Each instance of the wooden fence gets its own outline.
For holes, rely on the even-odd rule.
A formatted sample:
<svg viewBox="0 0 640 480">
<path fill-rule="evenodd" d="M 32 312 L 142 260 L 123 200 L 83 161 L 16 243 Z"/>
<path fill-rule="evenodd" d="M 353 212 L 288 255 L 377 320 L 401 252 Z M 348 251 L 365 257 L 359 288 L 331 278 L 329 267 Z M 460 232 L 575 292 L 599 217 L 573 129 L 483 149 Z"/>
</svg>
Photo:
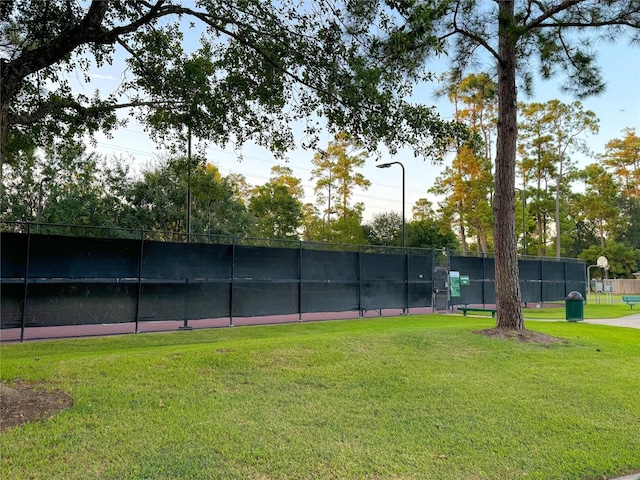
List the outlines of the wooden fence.
<svg viewBox="0 0 640 480">
<path fill-rule="evenodd" d="M 612 287 L 612 293 L 620 295 L 640 295 L 640 279 L 610 279 L 604 281 L 605 285 Z"/>
</svg>

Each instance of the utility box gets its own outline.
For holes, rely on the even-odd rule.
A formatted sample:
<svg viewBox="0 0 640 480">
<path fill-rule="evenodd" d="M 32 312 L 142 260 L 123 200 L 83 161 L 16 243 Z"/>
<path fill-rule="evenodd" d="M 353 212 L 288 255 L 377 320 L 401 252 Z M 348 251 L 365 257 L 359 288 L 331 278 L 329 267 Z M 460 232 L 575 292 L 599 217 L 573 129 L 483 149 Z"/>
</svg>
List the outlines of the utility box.
<svg viewBox="0 0 640 480">
<path fill-rule="evenodd" d="M 566 313 L 566 320 L 570 322 L 584 321 L 584 300 L 580 292 L 573 291 L 569 293 L 565 299 Z"/>
</svg>

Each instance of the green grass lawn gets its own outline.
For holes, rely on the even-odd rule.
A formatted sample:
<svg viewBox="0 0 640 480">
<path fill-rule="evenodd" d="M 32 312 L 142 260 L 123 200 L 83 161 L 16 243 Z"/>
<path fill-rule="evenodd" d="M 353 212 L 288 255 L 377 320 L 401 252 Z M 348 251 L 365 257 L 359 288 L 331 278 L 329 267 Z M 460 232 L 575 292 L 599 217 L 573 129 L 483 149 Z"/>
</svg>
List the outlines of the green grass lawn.
<svg viewBox="0 0 640 480">
<path fill-rule="evenodd" d="M 492 339 L 471 332 L 494 325 L 491 319 L 427 315 L 417 316 L 207 330 L 1 345 L 1 378 L 43 382 L 73 395 L 76 405 L 52 418 L 0 433 L 0 477 L 4 479 L 510 479 L 598 479 L 640 471 L 640 330 L 563 322 L 527 322 L 527 328 L 567 339 L 567 343 L 547 346 Z"/>
</svg>

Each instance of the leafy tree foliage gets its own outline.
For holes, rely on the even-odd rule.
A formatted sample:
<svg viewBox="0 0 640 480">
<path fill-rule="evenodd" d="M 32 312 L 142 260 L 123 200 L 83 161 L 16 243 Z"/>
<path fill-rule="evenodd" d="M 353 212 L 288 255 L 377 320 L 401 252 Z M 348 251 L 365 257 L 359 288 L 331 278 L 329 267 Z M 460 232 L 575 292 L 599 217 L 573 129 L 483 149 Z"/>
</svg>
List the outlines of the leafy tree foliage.
<svg viewBox="0 0 640 480">
<path fill-rule="evenodd" d="M 14 157 L 14 164 L 7 169 L 5 186 L 8 201 L 2 206 L 2 220 L 11 221 L 54 223 L 68 225 L 79 225 L 117 227 L 135 227 L 133 219 L 133 211 L 124 199 L 130 184 L 129 171 L 126 163 L 121 159 L 108 160 L 96 154 L 87 154 L 83 145 L 58 144 L 38 154 L 35 150 L 23 151 Z"/>
<path fill-rule="evenodd" d="M 640 250 L 617 243 L 611 242 L 604 248 L 598 245 L 593 245 L 589 248 L 581 253 L 578 257 L 585 259 L 591 265 L 595 265 L 598 257 L 605 255 L 609 262 L 609 274 L 615 278 L 633 278 L 632 273 L 637 272 L 640 261 Z"/>
<path fill-rule="evenodd" d="M 413 220 L 406 225 L 406 246 L 414 248 L 446 248 L 452 250 L 460 249 L 460 244 L 450 225 L 431 217 L 426 217 Z M 371 221 L 364 226 L 368 241 L 370 245 L 402 246 L 402 217 L 395 212 L 384 212 L 374 215 Z"/>
<path fill-rule="evenodd" d="M 326 241 L 334 243 L 349 245 L 359 245 L 367 243 L 364 229 L 362 223 L 362 208 L 357 204 L 356 207 L 348 211 L 345 215 L 341 215 L 327 222 L 326 229 Z"/>
<path fill-rule="evenodd" d="M 531 210 L 535 216 L 537 245 L 539 254 L 546 254 L 549 222 L 553 212 L 556 247 L 556 256 L 560 258 L 563 229 L 562 200 L 563 195 L 568 192 L 568 184 L 575 170 L 575 164 L 570 155 L 576 152 L 589 153 L 583 136 L 585 132 L 598 133 L 598 120 L 593 112 L 583 110 L 581 103 L 577 101 L 567 105 L 556 99 L 543 103 L 520 104 L 522 120 L 519 126 L 519 139 L 518 152 L 520 156 L 519 164 L 527 196 L 530 200 Z M 533 182 L 533 189 L 526 189 Z"/>
<path fill-rule="evenodd" d="M 407 246 L 415 248 L 427 248 L 431 249 L 438 248 L 445 248 L 451 250 L 459 250 L 460 245 L 453 231 L 450 227 L 445 227 L 434 220 L 425 219 L 421 220 L 414 220 L 407 225 Z"/>
<path fill-rule="evenodd" d="M 488 159 L 480 155 L 468 146 L 459 148 L 451 166 L 446 168 L 436 180 L 430 191 L 436 194 L 446 196 L 444 201 L 440 204 L 440 208 L 447 217 L 457 224 L 463 253 L 468 250 L 468 237 L 473 234 L 479 241 L 479 251 L 488 252 L 488 239 L 491 234 L 491 226 L 492 218 L 490 193 L 492 184 L 491 163 Z"/>
<path fill-rule="evenodd" d="M 556 100 L 550 100 L 545 106 L 546 114 L 546 122 L 549 126 L 549 134 L 551 138 L 552 150 L 555 160 L 555 217 L 556 239 L 556 257 L 561 258 L 561 240 L 562 236 L 561 219 L 561 194 L 566 188 L 564 181 L 566 175 L 570 172 L 573 165 L 571 161 L 570 154 L 576 151 L 587 152 L 585 140 L 579 136 L 584 132 L 597 133 L 599 128 L 597 118 L 593 112 L 583 110 L 580 102 L 576 101 L 569 105 L 564 104 Z"/>
<path fill-rule="evenodd" d="M 318 208 L 314 204 L 309 202 L 304 204 L 302 207 L 303 217 L 303 230 L 301 236 L 302 240 L 319 242 L 323 240 L 323 230 L 325 226 L 323 222 L 323 219 Z"/>
<path fill-rule="evenodd" d="M 467 253 L 469 236 L 474 236 L 478 241 L 478 250 L 485 253 L 488 251 L 488 241 L 492 233 L 491 193 L 493 181 L 491 153 L 491 141 L 492 133 L 495 129 L 495 113 L 497 106 L 497 94 L 496 85 L 486 73 L 472 74 L 456 81 L 454 70 L 447 77 L 446 89 L 449 99 L 454 103 L 456 119 L 468 126 L 469 130 L 482 138 L 482 146 L 475 145 L 473 140 L 461 145 L 456 145 L 456 154 L 451 165 L 438 177 L 431 191 L 439 195 L 446 195 L 446 199 L 440 206 L 449 218 L 457 224 L 463 253 Z"/>
<path fill-rule="evenodd" d="M 354 193 L 354 188 L 368 189 L 371 182 L 356 170 L 363 167 L 368 155 L 359 143 L 344 133 L 340 133 L 329 144 L 326 150 L 317 152 L 312 159 L 313 168 L 310 179 L 316 181 L 314 190 L 319 203 L 327 204 L 324 213 L 329 215 L 335 212 L 345 219 L 363 209 L 362 205 L 351 205 L 350 200 Z"/>
<path fill-rule="evenodd" d="M 133 184 L 128 195 L 128 200 L 135 210 L 138 228 L 167 232 L 166 238 L 172 240 L 181 240 L 185 232 L 187 187 L 188 177 L 185 158 L 171 161 L 166 160 L 143 171 L 142 178 Z M 191 174 L 192 202 L 192 234 L 197 235 L 227 235 L 246 236 L 250 231 L 254 221 L 245 206 L 236 199 L 236 191 L 230 180 L 221 176 L 217 168 L 211 165 L 201 163 Z"/>
<path fill-rule="evenodd" d="M 276 165 L 271 168 L 271 182 L 277 185 L 286 187 L 292 197 L 300 201 L 304 198 L 304 190 L 301 179 L 298 178 L 293 175 L 293 170 L 288 167 L 280 165 Z"/>
<path fill-rule="evenodd" d="M 402 246 L 402 216 L 396 212 L 389 211 L 380 213 L 373 215 L 372 220 L 365 225 L 365 230 L 368 241 L 370 245 L 395 246 Z"/>
<path fill-rule="evenodd" d="M 633 128 L 623 129 L 624 137 L 620 139 L 613 139 L 606 144 L 606 149 L 604 153 L 601 157 L 607 167 L 619 180 L 621 184 L 622 191 L 627 198 L 635 197 L 640 199 L 640 139 Z"/>
<path fill-rule="evenodd" d="M 419 198 L 416 202 L 412 208 L 412 214 L 413 220 L 419 221 L 422 220 L 429 220 L 435 218 L 435 213 L 433 209 L 433 203 L 425 198 Z"/>
<path fill-rule="evenodd" d="M 384 142 L 393 150 L 410 144 L 418 154 L 431 154 L 445 139 L 461 131 L 453 122 L 442 122 L 432 108 L 409 104 L 405 99 L 411 92 L 411 82 L 400 69 L 389 68 L 384 58 L 366 56 L 358 35 L 364 33 L 353 18 L 352 1 L 344 7 L 314 3 L 304 6 L 293 0 L 277 2 L 202 0 L 196 4 L 165 0 L 147 2 L 28 0 L 2 3 L 0 19 L 0 179 L 3 165 L 10 159 L 10 138 L 41 146 L 54 138 L 77 139 L 100 130 L 109 131 L 120 125 L 116 110 L 132 107 L 159 140 L 183 143 L 186 137 L 223 145 L 232 142 L 239 146 L 250 140 L 281 154 L 294 145 L 291 123 L 306 119 L 305 144 L 312 147 L 317 141 L 322 118 L 331 129 L 350 132 L 372 149 Z M 119 88 L 110 92 L 97 92 L 90 96 L 74 92 L 70 78 L 79 76 L 88 84 L 90 69 L 107 65 L 124 56 L 128 65 Z M 187 40 L 199 37 L 199 44 L 189 49 Z"/>
<path fill-rule="evenodd" d="M 15 152 L 12 164 L 7 170 L 5 177 L 6 200 L 0 204 L 1 208 L 2 219 L 6 221 L 37 221 L 37 213 L 40 196 L 44 190 L 45 200 L 50 188 L 48 177 L 40 173 L 41 166 L 34 147 Z"/>
<path fill-rule="evenodd" d="M 525 201 L 534 220 L 535 228 L 535 234 L 530 237 L 530 245 L 535 246 L 535 252 L 539 255 L 546 255 L 546 250 L 548 238 L 547 232 L 554 209 L 554 203 L 551 189 L 555 171 L 555 166 L 551 143 L 551 136 L 548 131 L 543 104 L 539 103 L 522 104 L 518 107 L 522 121 L 518 124 L 518 149 L 520 174 L 522 178 Z"/>
<path fill-rule="evenodd" d="M 249 204 L 249 210 L 256 218 L 256 226 L 253 232 L 255 236 L 265 238 L 298 239 L 298 229 L 301 225 L 303 216 L 302 203 L 292 195 L 290 188 L 271 181 L 256 188 Z"/>
<path fill-rule="evenodd" d="M 600 164 L 591 164 L 579 173 L 580 178 L 583 179 L 585 186 L 585 193 L 579 196 L 579 202 L 586 219 L 593 223 L 598 233 L 600 246 L 604 249 L 606 245 L 605 238 L 605 232 L 609 233 L 609 238 L 614 237 L 617 227 L 620 212 L 617 206 L 617 198 L 618 192 L 617 186 L 611 174 L 606 171 Z"/>
<path fill-rule="evenodd" d="M 621 214 L 620 223 L 621 228 L 618 235 L 618 241 L 623 243 L 626 245 L 636 249 L 640 249 L 640 199 L 635 197 L 625 198 L 623 197 L 620 201 L 620 206 L 619 206 Z"/>
</svg>

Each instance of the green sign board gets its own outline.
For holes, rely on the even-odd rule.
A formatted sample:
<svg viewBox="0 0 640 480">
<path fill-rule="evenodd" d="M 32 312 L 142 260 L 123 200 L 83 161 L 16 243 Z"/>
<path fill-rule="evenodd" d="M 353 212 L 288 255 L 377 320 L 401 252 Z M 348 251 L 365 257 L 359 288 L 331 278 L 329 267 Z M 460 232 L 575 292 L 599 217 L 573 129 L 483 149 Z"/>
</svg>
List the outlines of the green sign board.
<svg viewBox="0 0 640 480">
<path fill-rule="evenodd" d="M 461 280 L 459 272 L 455 271 L 450 271 L 450 297 L 461 297 L 461 291 L 460 287 L 461 283 L 460 280 Z"/>
<path fill-rule="evenodd" d="M 461 275 L 460 278 L 460 283 L 461 285 L 466 286 L 470 285 L 470 280 L 468 275 Z"/>
</svg>

